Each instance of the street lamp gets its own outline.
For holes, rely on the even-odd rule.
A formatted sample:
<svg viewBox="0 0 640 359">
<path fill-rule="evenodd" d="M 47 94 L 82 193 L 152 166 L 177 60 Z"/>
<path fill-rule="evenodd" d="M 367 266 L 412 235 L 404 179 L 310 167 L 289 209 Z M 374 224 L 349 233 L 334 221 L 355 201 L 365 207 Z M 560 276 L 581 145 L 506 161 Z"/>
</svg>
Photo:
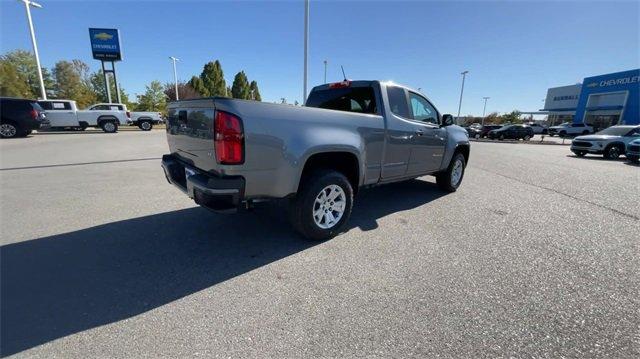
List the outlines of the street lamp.
<svg viewBox="0 0 640 359">
<path fill-rule="evenodd" d="M 307 93 L 307 84 L 308 62 L 308 36 L 309 28 L 308 24 L 309 20 L 309 0 L 305 0 L 305 4 L 304 27 L 304 64 L 303 87 L 303 102 L 306 103 Z"/>
<path fill-rule="evenodd" d="M 328 64 L 327 60 L 324 60 L 324 82 L 326 85 L 327 81 L 327 64 Z"/>
<path fill-rule="evenodd" d="M 462 100 L 464 88 L 465 81 L 466 75 L 470 71 L 466 70 L 461 73 L 462 77 L 463 76 L 462 80 L 462 84 L 459 102 L 458 114 L 457 117 L 459 118 L 460 116 Z"/>
<path fill-rule="evenodd" d="M 175 93 L 176 101 L 178 101 L 179 100 L 178 87 L 177 73 L 176 66 L 176 62 L 180 60 L 179 59 L 175 57 L 171 56 L 168 57 L 172 60 L 173 65 L 174 79 Z"/>
<path fill-rule="evenodd" d="M 39 78 L 41 97 L 43 100 L 47 100 L 46 94 L 40 62 L 34 30 L 30 9 L 30 5 L 37 8 L 43 8 L 40 4 L 33 1 L 27 0 L 17 0 L 22 1 L 25 5 L 32 43 L 36 61 L 37 70 Z"/>
<path fill-rule="evenodd" d="M 486 107 L 487 101 L 490 97 L 483 97 L 484 101 L 484 106 L 483 111 L 482 126 L 484 126 L 485 116 Z"/>
</svg>

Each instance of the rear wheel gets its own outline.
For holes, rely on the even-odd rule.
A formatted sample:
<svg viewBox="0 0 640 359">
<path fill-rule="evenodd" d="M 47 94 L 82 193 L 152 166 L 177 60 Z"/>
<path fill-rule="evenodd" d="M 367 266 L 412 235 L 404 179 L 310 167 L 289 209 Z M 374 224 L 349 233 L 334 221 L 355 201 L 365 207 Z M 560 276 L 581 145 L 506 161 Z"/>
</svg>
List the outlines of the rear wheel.
<svg viewBox="0 0 640 359">
<path fill-rule="evenodd" d="M 315 172 L 302 181 L 298 194 L 291 202 L 290 215 L 292 224 L 297 231 L 305 237 L 314 240 L 325 240 L 333 237 L 342 231 L 351 214 L 353 202 L 353 190 L 349 181 L 344 175 L 336 171 L 328 170 L 323 170 Z"/>
<path fill-rule="evenodd" d="M 141 130 L 146 131 L 147 131 L 151 130 L 153 126 L 151 122 L 147 120 L 143 120 L 139 122 L 138 126 Z"/>
<path fill-rule="evenodd" d="M 500 139 L 501 141 L 505 139 L 504 133 L 503 135 L 502 133 L 499 137 L 499 141 Z"/>
<path fill-rule="evenodd" d="M 444 190 L 450 192 L 455 192 L 460 185 L 464 175 L 465 165 L 465 159 L 462 153 L 458 152 L 454 154 L 454 155 L 447 169 L 443 172 L 437 175 L 436 176 L 436 181 L 439 187 Z"/>
<path fill-rule="evenodd" d="M 103 121 L 105 122 L 101 122 L 100 126 L 102 130 L 106 133 L 113 133 L 117 132 L 118 127 L 115 121 Z"/>
<path fill-rule="evenodd" d="M 19 132 L 20 132 L 17 126 L 12 123 L 4 123 L 0 124 L 0 137 L 5 138 L 11 138 L 18 137 Z"/>
<path fill-rule="evenodd" d="M 559 137 L 566 137 L 566 133 L 567 135 L 566 131 L 562 131 L 559 133 Z"/>
</svg>

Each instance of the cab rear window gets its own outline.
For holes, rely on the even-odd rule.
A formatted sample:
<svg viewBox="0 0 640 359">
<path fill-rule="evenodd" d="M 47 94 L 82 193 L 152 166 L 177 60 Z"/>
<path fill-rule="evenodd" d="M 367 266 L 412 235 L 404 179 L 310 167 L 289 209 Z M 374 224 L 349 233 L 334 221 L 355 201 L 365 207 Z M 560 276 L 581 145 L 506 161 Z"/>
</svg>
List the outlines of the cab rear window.
<svg viewBox="0 0 640 359">
<path fill-rule="evenodd" d="M 313 107 L 343 111 L 371 114 L 377 114 L 377 109 L 374 92 L 372 87 L 347 87 L 343 88 L 336 88 L 332 89 L 318 90 L 311 92 L 306 104 L 307 107 Z"/>
</svg>

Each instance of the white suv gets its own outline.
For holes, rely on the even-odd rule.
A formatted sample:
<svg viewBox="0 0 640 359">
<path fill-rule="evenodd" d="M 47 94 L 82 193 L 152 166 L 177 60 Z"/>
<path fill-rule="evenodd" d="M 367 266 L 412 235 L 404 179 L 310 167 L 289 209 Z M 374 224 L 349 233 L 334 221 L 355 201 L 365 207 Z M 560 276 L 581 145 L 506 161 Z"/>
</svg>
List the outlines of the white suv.
<svg viewBox="0 0 640 359">
<path fill-rule="evenodd" d="M 583 123 L 564 123 L 557 126 L 553 126 L 548 128 L 548 132 L 550 136 L 558 135 L 561 137 L 570 136 L 587 135 L 594 132 L 593 127 L 587 125 Z"/>
<path fill-rule="evenodd" d="M 595 154 L 602 154 L 605 158 L 612 159 L 617 159 L 620 155 L 625 154 L 627 146 L 632 140 L 640 138 L 640 126 L 636 125 L 620 125 L 607 128 L 593 135 L 579 136 L 572 140 L 571 151 L 575 153 L 578 157 L 582 157 L 588 153 Z"/>
</svg>

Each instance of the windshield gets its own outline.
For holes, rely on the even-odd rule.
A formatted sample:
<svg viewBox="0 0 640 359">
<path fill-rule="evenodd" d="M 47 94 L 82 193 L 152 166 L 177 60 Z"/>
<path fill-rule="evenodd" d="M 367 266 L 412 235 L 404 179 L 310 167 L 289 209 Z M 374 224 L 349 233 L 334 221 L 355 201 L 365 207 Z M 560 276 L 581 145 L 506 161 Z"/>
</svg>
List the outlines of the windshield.
<svg viewBox="0 0 640 359">
<path fill-rule="evenodd" d="M 596 134 L 601 135 L 622 136 L 626 135 L 628 133 L 632 130 L 632 128 L 626 127 L 618 127 L 614 126 L 605 129 L 596 133 Z"/>
</svg>

